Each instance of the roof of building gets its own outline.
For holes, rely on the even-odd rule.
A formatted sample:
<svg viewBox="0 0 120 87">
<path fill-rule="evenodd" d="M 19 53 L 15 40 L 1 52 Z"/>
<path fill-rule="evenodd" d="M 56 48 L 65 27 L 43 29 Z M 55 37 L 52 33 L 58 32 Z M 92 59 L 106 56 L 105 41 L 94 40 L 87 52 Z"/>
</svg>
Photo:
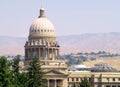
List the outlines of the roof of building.
<svg viewBox="0 0 120 87">
<path fill-rule="evenodd" d="M 30 34 L 30 37 L 46 37 L 44 36 L 51 37 L 56 37 L 56 36 L 55 32 L 54 27 L 51 21 L 47 19 L 45 15 L 45 11 L 43 7 L 40 9 L 40 16 L 32 23 L 30 27 L 30 32 L 29 30 Z"/>
<path fill-rule="evenodd" d="M 105 63 L 101 62 L 102 63 L 95 64 L 95 66 L 91 68 L 91 72 L 117 72 L 117 70 L 110 66 Z"/>
<path fill-rule="evenodd" d="M 90 69 L 85 65 L 74 65 L 72 66 L 71 66 L 67 69 L 70 71 L 88 71 Z"/>
</svg>

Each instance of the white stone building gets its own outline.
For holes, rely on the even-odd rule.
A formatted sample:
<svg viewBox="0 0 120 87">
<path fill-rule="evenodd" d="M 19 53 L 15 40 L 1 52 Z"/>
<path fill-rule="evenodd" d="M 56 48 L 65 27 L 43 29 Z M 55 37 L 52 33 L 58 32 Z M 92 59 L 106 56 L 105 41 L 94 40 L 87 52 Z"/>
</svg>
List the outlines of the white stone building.
<svg viewBox="0 0 120 87">
<path fill-rule="evenodd" d="M 78 71 L 73 72 L 69 72 L 65 61 L 59 59 L 59 50 L 60 46 L 56 38 L 55 30 L 53 25 L 46 17 L 44 12 L 45 12 L 44 8 L 41 8 L 40 11 L 40 15 L 32 24 L 30 28 L 29 33 L 28 40 L 25 45 L 25 65 L 29 65 L 28 64 L 31 59 L 31 58 L 38 57 L 40 60 L 42 67 L 46 73 L 44 77 L 47 81 L 46 84 L 47 87 L 72 87 L 74 83 L 75 85 L 76 83 L 76 87 L 79 87 L 80 79 L 84 77 L 87 77 L 90 82 L 91 83 L 93 87 L 120 87 L 120 73 L 118 72 L 98 72 L 100 71 L 94 72 L 84 72 L 86 71 L 80 72 L 76 72 Z"/>
</svg>

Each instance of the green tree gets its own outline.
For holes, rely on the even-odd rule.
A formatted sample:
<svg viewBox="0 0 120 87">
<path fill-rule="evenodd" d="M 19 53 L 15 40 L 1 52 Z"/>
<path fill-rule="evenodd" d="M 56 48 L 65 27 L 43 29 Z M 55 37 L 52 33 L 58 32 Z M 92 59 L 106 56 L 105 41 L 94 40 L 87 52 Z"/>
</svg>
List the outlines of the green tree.
<svg viewBox="0 0 120 87">
<path fill-rule="evenodd" d="M 20 59 L 20 55 L 17 55 L 16 58 L 13 59 L 13 63 L 12 68 L 14 73 L 19 73 L 19 67 L 20 69 L 19 65 Z"/>
<path fill-rule="evenodd" d="M 25 72 L 20 73 L 20 68 L 19 64 L 20 60 L 20 55 L 17 55 L 16 58 L 13 59 L 12 67 L 13 75 L 13 83 L 15 86 L 16 87 L 28 87 L 29 82 L 29 78 L 28 73 L 23 73 Z"/>
<path fill-rule="evenodd" d="M 77 87 L 75 83 L 74 83 L 72 87 Z"/>
<path fill-rule="evenodd" d="M 13 59 L 12 66 L 13 77 L 13 81 L 12 79 L 14 85 L 17 87 L 18 87 L 22 84 L 20 84 L 21 79 L 19 78 L 21 75 L 21 73 L 19 73 L 19 68 L 20 56 L 18 55 L 17 54 L 16 58 Z M 21 85 L 21 87 L 22 87 L 22 86 Z"/>
<path fill-rule="evenodd" d="M 0 60 L 0 87 L 29 87 L 28 83 L 29 85 L 29 78 L 28 73 L 20 73 L 19 70 L 19 61 L 20 61 L 18 57 L 17 58 L 13 60 L 13 62 L 6 61 L 8 60 L 4 57 L 1 57 Z"/>
<path fill-rule="evenodd" d="M 91 87 L 91 85 L 85 76 L 84 79 L 81 79 L 80 86 L 81 87 Z"/>
<path fill-rule="evenodd" d="M 5 57 L 1 57 L 0 60 L 0 87 L 14 87 L 11 80 L 12 80 L 12 73 L 10 69 L 11 64 L 9 63 Z"/>
<path fill-rule="evenodd" d="M 17 82 L 18 80 L 17 85 L 16 87 L 29 87 L 29 78 L 28 74 L 23 72 L 24 73 L 19 73 L 17 76 Z"/>
<path fill-rule="evenodd" d="M 43 84 L 43 77 L 44 73 L 42 68 L 41 67 L 40 63 L 39 58 L 35 57 L 34 59 L 33 57 L 29 65 L 31 66 L 28 68 L 28 72 L 30 79 L 29 83 L 29 87 L 44 87 Z"/>
</svg>

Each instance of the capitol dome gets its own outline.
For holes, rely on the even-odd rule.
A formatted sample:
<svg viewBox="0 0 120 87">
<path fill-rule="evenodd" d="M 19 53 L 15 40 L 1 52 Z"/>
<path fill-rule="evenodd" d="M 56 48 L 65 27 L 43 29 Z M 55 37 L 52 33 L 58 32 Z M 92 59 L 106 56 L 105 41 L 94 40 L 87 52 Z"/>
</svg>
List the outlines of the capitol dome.
<svg viewBox="0 0 120 87">
<path fill-rule="evenodd" d="M 44 12 L 44 8 L 41 8 L 40 11 L 40 16 L 34 21 L 30 27 L 29 36 L 31 38 L 33 38 L 36 37 L 34 38 L 39 37 L 56 37 L 54 27 L 52 23 L 45 17 Z"/>
</svg>

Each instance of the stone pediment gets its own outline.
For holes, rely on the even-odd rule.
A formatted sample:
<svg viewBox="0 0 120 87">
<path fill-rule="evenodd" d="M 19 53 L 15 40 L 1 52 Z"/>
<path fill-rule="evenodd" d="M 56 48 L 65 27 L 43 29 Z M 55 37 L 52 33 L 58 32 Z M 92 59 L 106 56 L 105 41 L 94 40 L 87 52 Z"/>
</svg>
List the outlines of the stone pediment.
<svg viewBox="0 0 120 87">
<path fill-rule="evenodd" d="M 52 70 L 48 71 L 44 74 L 47 75 L 65 75 L 65 74 L 59 71 L 55 70 Z"/>
</svg>

